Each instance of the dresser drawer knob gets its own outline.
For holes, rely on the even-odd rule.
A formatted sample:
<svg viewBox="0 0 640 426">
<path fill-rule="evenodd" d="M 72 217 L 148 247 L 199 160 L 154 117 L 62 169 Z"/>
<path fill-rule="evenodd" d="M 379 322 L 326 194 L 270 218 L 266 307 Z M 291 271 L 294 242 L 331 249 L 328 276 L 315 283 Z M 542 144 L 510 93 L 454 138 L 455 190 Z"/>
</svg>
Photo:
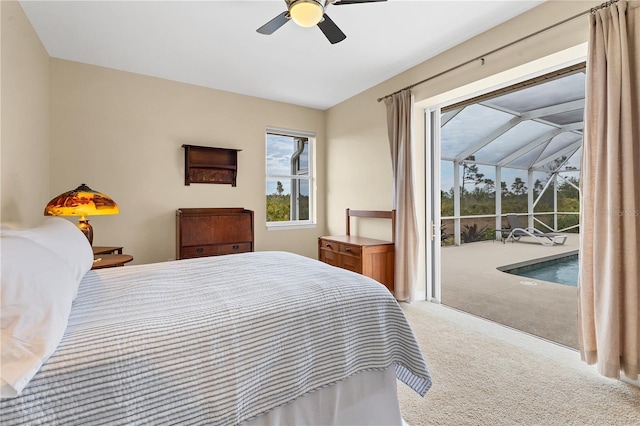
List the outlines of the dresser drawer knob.
<svg viewBox="0 0 640 426">
<path fill-rule="evenodd" d="M 345 250 L 346 252 L 350 252 L 351 250 L 351 248 L 350 247 L 346 247 Z"/>
<path fill-rule="evenodd" d="M 232 248 L 233 250 L 237 250 L 239 249 L 239 245 L 233 245 Z"/>
<path fill-rule="evenodd" d="M 200 254 L 204 252 L 204 248 L 200 247 L 199 246 L 196 250 L 197 253 Z"/>
</svg>

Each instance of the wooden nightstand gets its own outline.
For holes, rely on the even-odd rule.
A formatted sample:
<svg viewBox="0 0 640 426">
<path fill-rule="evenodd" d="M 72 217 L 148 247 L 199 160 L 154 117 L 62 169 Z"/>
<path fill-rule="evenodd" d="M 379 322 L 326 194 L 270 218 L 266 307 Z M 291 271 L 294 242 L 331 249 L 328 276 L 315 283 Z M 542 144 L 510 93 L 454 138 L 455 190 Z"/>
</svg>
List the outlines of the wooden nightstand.
<svg viewBox="0 0 640 426">
<path fill-rule="evenodd" d="M 91 270 L 122 266 L 127 263 L 133 260 L 133 256 L 125 254 L 102 254 L 98 255 L 94 255 L 94 262 Z"/>
<path fill-rule="evenodd" d="M 94 246 L 92 247 L 93 253 L 94 255 L 107 254 L 122 254 L 123 248 L 124 247 L 106 246 Z"/>
<path fill-rule="evenodd" d="M 377 211 L 355 210 L 346 209 L 346 236 L 326 236 L 318 238 L 318 259 L 323 262 L 367 276 L 376 280 L 387 287 L 392 294 L 394 291 L 394 271 L 395 257 L 394 253 L 395 229 L 395 210 L 389 211 Z M 373 218 L 380 218 L 391 219 L 392 225 L 392 241 L 380 240 L 350 235 L 350 217 Z"/>
<path fill-rule="evenodd" d="M 318 238 L 318 257 L 320 261 L 370 277 L 384 285 L 392 292 L 394 291 L 394 243 L 392 242 L 356 236 L 327 236 Z"/>
</svg>

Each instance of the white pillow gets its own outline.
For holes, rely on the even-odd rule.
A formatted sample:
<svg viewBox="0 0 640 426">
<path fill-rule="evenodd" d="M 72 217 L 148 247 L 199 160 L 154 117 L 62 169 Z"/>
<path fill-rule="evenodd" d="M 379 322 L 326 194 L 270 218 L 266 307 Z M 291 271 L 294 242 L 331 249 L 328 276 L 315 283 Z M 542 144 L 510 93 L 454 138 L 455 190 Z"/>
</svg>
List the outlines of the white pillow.
<svg viewBox="0 0 640 426">
<path fill-rule="evenodd" d="M 2 229 L 2 235 L 13 236 L 17 236 L 29 239 L 43 246 L 59 256 L 73 271 L 77 283 L 78 285 L 88 270 L 90 270 L 93 264 L 93 253 L 90 243 L 80 229 L 68 220 L 58 217 L 51 217 L 42 225 L 36 228 L 24 229 L 16 229 L 10 230 Z"/>
<path fill-rule="evenodd" d="M 1 348 L 0 397 L 17 397 L 42 365 L 54 352 L 63 336 L 78 285 L 73 271 L 60 257 L 47 248 L 29 239 L 3 233 L 0 238 L 1 282 L 0 300 Z"/>
</svg>

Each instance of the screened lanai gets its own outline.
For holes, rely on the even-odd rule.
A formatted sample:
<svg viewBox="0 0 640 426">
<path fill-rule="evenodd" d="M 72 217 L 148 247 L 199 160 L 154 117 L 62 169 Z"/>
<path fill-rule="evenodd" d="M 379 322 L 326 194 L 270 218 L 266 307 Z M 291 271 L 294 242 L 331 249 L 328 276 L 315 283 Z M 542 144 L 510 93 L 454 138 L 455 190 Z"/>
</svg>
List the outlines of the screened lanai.
<svg viewBox="0 0 640 426">
<path fill-rule="evenodd" d="M 585 64 L 580 64 L 444 108 L 441 117 L 441 203 L 443 244 L 448 245 L 499 237 L 495 231 L 506 227 L 506 214 L 517 214 L 523 226 L 535 227 L 545 232 L 577 232 L 579 225 L 579 197 L 578 192 L 585 97 Z"/>
</svg>

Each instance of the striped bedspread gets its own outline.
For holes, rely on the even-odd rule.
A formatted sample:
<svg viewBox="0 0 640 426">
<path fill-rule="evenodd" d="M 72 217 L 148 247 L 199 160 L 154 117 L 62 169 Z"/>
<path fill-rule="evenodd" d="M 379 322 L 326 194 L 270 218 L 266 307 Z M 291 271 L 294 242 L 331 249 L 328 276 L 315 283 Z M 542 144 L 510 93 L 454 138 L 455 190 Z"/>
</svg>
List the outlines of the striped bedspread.
<svg viewBox="0 0 640 426">
<path fill-rule="evenodd" d="M 423 396 L 432 384 L 428 369 L 401 309 L 385 287 L 368 278 L 297 255 L 281 252 L 257 252 L 91 271 L 83 278 L 65 335 L 58 348 L 18 398 L 1 400 L 0 405 L 2 424 L 116 425 L 121 424 L 238 424 L 311 392 L 345 379 L 359 372 L 395 366 L 397 377 Z"/>
</svg>

